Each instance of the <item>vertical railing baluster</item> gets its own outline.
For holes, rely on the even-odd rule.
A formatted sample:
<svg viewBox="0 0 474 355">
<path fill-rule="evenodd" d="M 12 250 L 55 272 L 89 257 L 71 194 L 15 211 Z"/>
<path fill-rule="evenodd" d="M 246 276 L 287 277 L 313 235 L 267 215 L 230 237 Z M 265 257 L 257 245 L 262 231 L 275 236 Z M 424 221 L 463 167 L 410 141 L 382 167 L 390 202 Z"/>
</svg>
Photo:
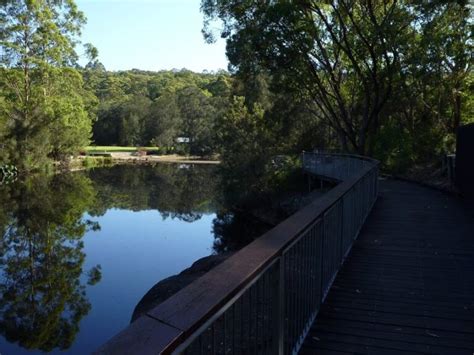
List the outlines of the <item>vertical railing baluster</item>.
<svg viewBox="0 0 474 355">
<path fill-rule="evenodd" d="M 304 310 L 305 305 L 301 301 L 301 295 L 303 294 L 304 284 L 304 265 L 302 249 L 302 240 L 294 248 L 298 253 L 295 258 L 295 264 L 298 264 L 297 271 L 298 283 L 297 292 L 295 295 L 295 302 L 297 302 L 298 307 L 296 326 L 295 331 L 294 342 L 298 343 L 301 330 L 303 326 Z"/>
<path fill-rule="evenodd" d="M 346 249 L 346 227 L 345 212 L 345 208 L 347 199 L 347 195 L 344 195 L 341 199 L 341 241 L 340 250 L 341 259 L 340 261 L 342 266 L 342 264 Z"/>
<path fill-rule="evenodd" d="M 316 252 L 316 232 L 315 225 L 311 228 L 310 249 L 311 247 L 310 261 L 311 265 L 310 274 L 310 303 L 313 304 L 313 308 L 317 305 L 316 300 L 315 286 L 316 276 L 314 268 L 315 262 L 318 258 L 318 256 Z"/>
<path fill-rule="evenodd" d="M 294 291 L 297 285 L 297 281 L 295 277 L 293 277 L 294 263 L 294 250 L 292 247 L 287 253 L 285 258 L 286 268 L 285 277 L 287 281 L 288 286 L 286 289 L 286 316 L 288 327 L 288 334 L 285 340 L 285 354 L 290 351 L 293 340 L 295 329 L 295 316 L 296 306 L 294 300 Z"/>
<path fill-rule="evenodd" d="M 306 331 L 307 322 L 311 314 L 311 308 L 309 294 L 310 296 L 311 269 L 310 256 L 311 248 L 310 250 L 311 228 L 306 232 L 306 236 L 304 238 L 304 245 L 303 249 L 305 253 L 305 269 L 304 282 L 303 299 L 305 307 L 305 311 L 303 323 L 303 330 Z"/>
<path fill-rule="evenodd" d="M 298 343 L 301 338 L 301 334 L 304 330 L 305 324 L 306 310 L 307 306 L 304 300 L 304 296 L 306 289 L 305 290 L 306 273 L 305 264 L 306 266 L 305 257 L 306 259 L 305 250 L 306 252 L 305 243 L 305 237 L 304 235 L 299 243 L 300 248 L 301 262 L 301 283 L 300 294 L 298 298 L 299 302 L 301 302 L 301 310 L 300 314 L 301 318 L 299 322 L 299 327 L 298 332 L 300 333 L 298 337 L 297 335 Z"/>
<path fill-rule="evenodd" d="M 266 354 L 267 349 L 268 331 L 267 333 L 268 327 L 268 298 L 267 294 L 268 288 L 268 275 L 264 275 L 263 281 L 261 287 L 262 306 L 261 323 L 261 327 L 262 339 L 261 344 L 262 354 Z"/>
<path fill-rule="evenodd" d="M 285 261 L 284 257 L 280 257 L 280 263 L 278 273 L 279 271 L 279 281 L 278 304 L 278 355 L 284 355 L 285 337 L 285 296 L 286 284 L 287 280 L 285 278 Z"/>
<path fill-rule="evenodd" d="M 323 217 L 321 221 L 321 263 L 320 284 L 320 300 L 319 304 L 321 305 L 323 303 L 324 299 L 324 290 L 325 268 L 324 264 L 325 260 L 324 255 L 325 233 L 325 219 L 323 214 Z"/>
</svg>

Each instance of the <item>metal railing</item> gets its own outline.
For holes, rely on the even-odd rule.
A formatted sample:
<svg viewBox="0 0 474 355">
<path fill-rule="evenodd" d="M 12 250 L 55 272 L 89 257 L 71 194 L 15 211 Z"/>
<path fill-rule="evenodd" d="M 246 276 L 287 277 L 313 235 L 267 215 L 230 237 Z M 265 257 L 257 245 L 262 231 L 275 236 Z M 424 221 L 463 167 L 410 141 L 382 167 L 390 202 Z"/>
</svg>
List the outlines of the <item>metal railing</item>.
<svg viewBox="0 0 474 355">
<path fill-rule="evenodd" d="M 344 260 L 377 198 L 378 184 L 378 161 L 359 156 L 329 153 L 302 153 L 303 167 L 308 173 L 338 181 L 337 185 L 323 196 L 293 215 L 194 282 L 133 323 L 98 350 L 98 353 L 235 354 L 259 353 L 266 354 L 297 354 Z"/>
</svg>

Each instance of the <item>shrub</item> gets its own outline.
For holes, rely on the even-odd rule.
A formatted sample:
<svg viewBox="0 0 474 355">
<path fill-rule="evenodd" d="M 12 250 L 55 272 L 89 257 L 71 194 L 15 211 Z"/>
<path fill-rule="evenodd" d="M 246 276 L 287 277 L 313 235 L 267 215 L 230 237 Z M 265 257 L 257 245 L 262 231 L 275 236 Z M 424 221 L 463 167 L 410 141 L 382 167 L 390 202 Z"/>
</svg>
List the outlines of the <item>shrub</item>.
<svg viewBox="0 0 474 355">
<path fill-rule="evenodd" d="M 93 167 L 95 164 L 95 159 L 93 158 L 91 158 L 87 156 L 83 159 L 82 165 L 83 164 L 84 167 L 89 168 Z"/>
</svg>

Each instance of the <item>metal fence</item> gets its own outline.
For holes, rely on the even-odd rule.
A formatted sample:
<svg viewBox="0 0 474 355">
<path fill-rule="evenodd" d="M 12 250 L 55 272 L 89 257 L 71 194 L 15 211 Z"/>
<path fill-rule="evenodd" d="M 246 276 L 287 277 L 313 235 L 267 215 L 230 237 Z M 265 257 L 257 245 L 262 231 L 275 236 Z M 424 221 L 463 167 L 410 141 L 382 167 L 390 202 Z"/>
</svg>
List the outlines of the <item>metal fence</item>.
<svg viewBox="0 0 474 355">
<path fill-rule="evenodd" d="M 168 340 L 159 341 L 161 348 L 154 348 L 154 353 L 195 354 L 297 354 L 342 264 L 361 228 L 377 197 L 378 162 L 358 156 L 322 153 L 303 153 L 302 160 L 304 169 L 311 174 L 339 181 L 338 185 L 322 197 L 300 211 L 248 246 L 195 283 L 174 296 L 148 315 L 154 319 L 177 330 Z M 101 349 L 101 353 L 115 353 L 126 345 L 121 339 L 130 339 L 126 331 Z M 193 307 L 203 307 L 202 311 L 196 315 L 186 314 Z M 206 301 L 197 301 L 198 294 L 204 297 Z M 219 293 L 219 277 L 224 291 Z M 216 290 L 216 297 L 205 294 Z M 180 317 L 192 318 L 184 322 Z M 183 309 L 169 310 L 172 306 Z M 237 278 L 228 282 L 227 278 Z"/>
<path fill-rule="evenodd" d="M 304 169 L 316 175 L 326 178 L 330 178 L 342 181 L 347 179 L 361 172 L 365 168 L 374 165 L 373 160 L 368 160 L 367 158 L 355 155 L 321 152 L 302 152 L 302 158 Z"/>
</svg>

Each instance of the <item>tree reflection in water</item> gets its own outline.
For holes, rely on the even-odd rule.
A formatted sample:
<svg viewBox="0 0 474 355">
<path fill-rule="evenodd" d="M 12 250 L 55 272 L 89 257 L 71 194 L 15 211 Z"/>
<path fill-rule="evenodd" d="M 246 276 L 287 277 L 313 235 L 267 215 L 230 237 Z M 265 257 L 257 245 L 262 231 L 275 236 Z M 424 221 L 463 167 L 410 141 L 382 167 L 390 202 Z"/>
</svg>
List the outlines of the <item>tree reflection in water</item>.
<svg viewBox="0 0 474 355">
<path fill-rule="evenodd" d="M 88 228 L 98 228 L 93 222 L 82 220 L 83 212 L 94 202 L 95 194 L 90 180 L 79 174 L 69 174 L 50 177 L 38 176 L 0 188 L 0 226 L 3 236 L 0 247 L 0 265 L 1 269 L 0 290 L 0 331 L 8 341 L 19 343 L 22 347 L 50 351 L 56 348 L 65 349 L 70 347 L 79 329 L 79 322 L 89 311 L 91 306 L 86 297 L 85 286 L 81 283 L 82 267 L 85 259 L 82 238 Z M 89 271 L 97 283 L 100 279 L 100 266 Z"/>
<path fill-rule="evenodd" d="M 213 213 L 217 207 L 215 202 L 219 178 L 215 167 L 209 166 L 182 164 L 165 164 L 161 163 L 153 166 L 134 166 L 120 165 L 105 169 L 95 169 L 89 172 L 89 176 L 93 180 L 97 195 L 97 203 L 90 212 L 93 215 L 103 215 L 107 209 L 113 208 L 126 209 L 135 211 L 148 210 L 158 210 L 163 219 L 172 218 L 177 218 L 184 221 L 192 222 L 201 218 L 202 214 Z"/>
<path fill-rule="evenodd" d="M 213 248 L 217 254 L 221 253 L 238 250 L 248 244 L 271 228 L 272 226 L 256 219 L 248 215 L 241 212 L 222 212 L 217 214 L 217 218 L 213 222 L 213 231 L 215 239 Z"/>
</svg>

